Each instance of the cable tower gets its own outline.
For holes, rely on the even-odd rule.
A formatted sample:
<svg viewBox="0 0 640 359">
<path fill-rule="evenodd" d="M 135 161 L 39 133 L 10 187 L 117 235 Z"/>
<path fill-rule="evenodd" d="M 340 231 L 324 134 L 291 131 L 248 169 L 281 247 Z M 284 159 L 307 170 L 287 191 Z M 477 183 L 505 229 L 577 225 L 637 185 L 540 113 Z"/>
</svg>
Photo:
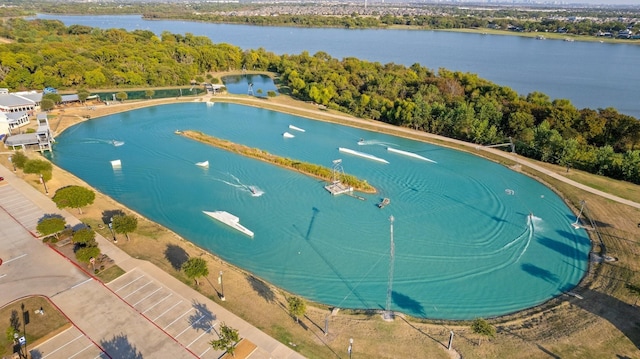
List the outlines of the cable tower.
<svg viewBox="0 0 640 359">
<path fill-rule="evenodd" d="M 394 315 L 391 309 L 392 286 L 393 280 L 394 271 L 395 251 L 394 241 L 393 228 L 394 216 L 389 216 L 390 224 L 390 256 L 389 275 L 387 293 L 385 312 L 383 316 L 384 320 L 390 321 L 394 319 Z"/>
</svg>

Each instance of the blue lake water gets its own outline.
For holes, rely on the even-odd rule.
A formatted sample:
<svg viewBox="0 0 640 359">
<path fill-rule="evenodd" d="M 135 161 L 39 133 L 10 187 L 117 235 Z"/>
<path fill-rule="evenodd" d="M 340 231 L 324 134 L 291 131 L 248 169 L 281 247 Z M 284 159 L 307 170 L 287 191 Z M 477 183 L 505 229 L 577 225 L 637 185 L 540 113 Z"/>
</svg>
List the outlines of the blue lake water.
<svg viewBox="0 0 640 359">
<path fill-rule="evenodd" d="M 78 16 L 38 14 L 36 18 L 61 20 L 65 25 L 78 24 L 101 28 L 122 28 L 128 30 L 149 30 L 159 35 L 164 31 L 183 34 L 187 33 L 208 37 L 215 43 L 228 43 L 244 49 L 262 48 L 277 54 L 298 54 L 306 50 L 311 54 L 322 51 L 336 58 L 352 57 L 383 63 L 393 62 L 407 66 L 417 63 L 436 71 L 440 68 L 475 73 L 500 85 L 508 86 L 524 95 L 534 91 L 544 92 L 553 99 L 562 98 L 570 99 L 577 108 L 594 108 L 615 107 L 619 112 L 640 118 L 640 103 L 637 98 L 640 73 L 634 66 L 640 62 L 640 46 L 636 44 L 612 44 L 593 42 L 569 42 L 557 40 L 542 41 L 515 36 L 472 34 L 440 31 L 279 27 L 219 24 L 173 20 L 144 20 L 138 15 Z"/>
<path fill-rule="evenodd" d="M 277 94 L 277 88 L 272 80 L 269 76 L 263 75 L 248 74 L 246 75 L 238 75 L 226 76 L 221 79 L 227 90 L 230 94 L 252 94 L 258 97 L 267 97 L 269 91 L 272 91 Z"/>
<path fill-rule="evenodd" d="M 574 287 L 585 274 L 590 243 L 586 231 L 570 226 L 576 217 L 554 192 L 532 179 L 504 167 L 469 154 L 424 143 L 250 107 L 231 104 L 186 103 L 146 108 L 87 121 L 68 129 L 57 138 L 52 159 L 55 164 L 71 172 L 104 193 L 220 257 L 300 296 L 341 308 L 385 308 L 390 269 L 390 216 L 394 216 L 393 235 L 395 246 L 392 309 L 423 318 L 466 319 L 504 314 L 533 306 Z M 331 167 L 334 159 L 341 159 L 345 172 L 366 180 L 380 190 L 376 195 L 363 195 L 364 201 L 346 196 L 331 196 L 317 179 L 205 145 L 174 134 L 175 129 L 191 129 L 284 156 Z M 252 239 L 203 215 L 202 211 L 226 210 L 240 218 L 240 223 L 256 233 Z M 386 159 L 388 164 L 338 151 L 339 146 Z M 437 163 L 388 151 L 388 147 L 416 154 Z M 375 205 L 385 196 L 392 202 L 381 210 Z M 122 160 L 120 169 L 111 168 L 110 160 Z M 198 167 L 194 163 L 209 160 L 209 168 Z M 283 138 L 284 131 L 294 134 L 294 138 Z M 289 129 L 293 124 L 306 132 Z M 257 195 L 248 190 L 250 185 L 257 189 Z M 125 142 L 115 147 L 112 140 Z"/>
</svg>

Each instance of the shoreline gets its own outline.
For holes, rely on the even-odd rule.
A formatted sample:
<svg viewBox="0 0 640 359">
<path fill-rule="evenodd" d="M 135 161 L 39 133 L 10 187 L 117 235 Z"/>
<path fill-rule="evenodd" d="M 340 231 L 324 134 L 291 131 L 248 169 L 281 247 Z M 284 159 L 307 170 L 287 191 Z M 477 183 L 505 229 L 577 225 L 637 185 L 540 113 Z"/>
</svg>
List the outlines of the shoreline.
<svg viewBox="0 0 640 359">
<path fill-rule="evenodd" d="M 202 96 L 183 99 L 173 98 L 169 99 L 147 100 L 107 106 L 99 111 L 82 108 L 62 113 L 62 117 L 69 117 L 63 122 L 61 118 L 57 122 L 61 125 L 60 129 L 56 128 L 56 134 L 60 133 L 79 122 L 145 107 L 182 102 L 200 102 L 219 99 L 223 102 L 230 102 L 265 108 L 283 112 L 291 106 L 284 103 L 269 104 L 269 106 L 265 106 L 268 102 L 252 99 L 245 96 Z M 166 231 L 179 243 L 185 244 L 191 248 L 192 255 L 201 255 L 208 254 L 217 266 L 238 272 L 235 280 L 240 280 L 244 277 L 254 280 L 255 288 L 259 288 L 264 292 L 270 292 L 276 297 L 287 297 L 287 295 L 281 288 L 277 288 L 248 272 L 225 261 L 214 253 L 206 251 L 167 228 L 155 223 L 136 213 L 147 222 L 147 226 L 160 227 L 159 231 Z M 339 123 L 369 129 L 376 126 L 378 131 L 385 131 L 385 124 L 375 123 L 362 119 L 356 119 L 346 115 L 333 114 L 328 116 L 326 111 L 320 111 L 313 105 L 306 104 L 298 101 L 293 104 L 302 109 L 308 115 L 302 115 L 292 110 L 294 114 L 305 117 Z M 464 322 L 441 321 L 416 318 L 411 321 L 413 326 L 421 324 L 426 326 L 425 331 L 430 333 L 439 340 L 441 344 L 446 342 L 446 337 L 449 329 L 455 328 L 458 333 L 463 333 L 466 326 Z M 530 308 L 497 318 L 501 321 L 521 320 L 537 313 L 543 313 L 554 309 L 563 302 L 562 296 L 553 298 L 537 307 Z M 308 318 L 313 318 L 312 323 L 322 323 L 326 314 L 327 306 L 317 303 L 313 303 L 313 307 L 308 309 Z M 135 257 L 141 255 L 131 248 L 137 244 L 142 246 L 149 244 L 147 238 L 145 243 L 139 243 L 140 235 L 134 234 L 130 243 L 122 243 L 117 245 Z M 230 308 L 231 311 L 248 320 L 247 308 L 233 306 L 227 301 L 224 306 Z M 434 136 L 432 144 L 442 145 L 460 150 L 457 146 L 451 146 L 457 142 L 450 139 L 440 139 Z M 361 316 L 371 317 L 361 311 L 348 311 L 353 318 L 347 318 L 346 322 L 359 321 Z M 118 202 L 100 192 L 95 192 L 109 202 L 127 211 L 135 213 Z M 165 265 L 161 268 L 171 274 L 180 278 L 184 277 L 179 272 Z M 405 131 L 393 126 L 386 130 L 396 135 Z M 319 116 L 333 117 L 333 121 L 309 115 L 309 111 L 315 112 Z M 431 137 L 425 134 L 413 134 L 423 141 Z M 79 179 L 72 174 L 66 173 L 66 177 L 70 177 L 86 185 L 83 181 Z M 345 321 L 344 317 L 332 317 L 332 321 Z M 593 281 L 588 272 L 582 281 Z M 91 113 L 91 118 L 83 117 L 84 112 Z M 450 140 L 449 146 L 438 142 Z M 466 147 L 468 152 L 474 152 L 467 143 Z M 487 158 L 484 154 L 475 152 L 474 154 Z M 40 186 L 35 180 L 31 179 L 36 187 Z M 233 294 L 233 289 L 225 289 L 225 294 L 229 291 Z M 440 349 L 435 349 L 434 354 L 440 353 Z M 66 172 L 55 166 L 58 172 Z M 259 295 L 259 299 L 265 300 L 266 297 Z M 61 176 L 56 172 L 54 179 Z M 350 335 L 345 332 L 337 335 Z M 235 296 L 228 293 L 227 298 Z M 196 288 L 201 291 L 205 288 Z M 274 333 L 268 332 L 272 337 Z M 410 343 L 404 345 L 411 347 Z M 55 186 L 50 190 L 55 191 Z M 350 123 L 342 123 L 346 120 Z M 334 323 L 331 329 L 335 329 Z M 410 138 L 419 139 L 412 136 Z M 63 178 L 58 178 L 62 182 Z M 445 332 L 441 328 L 446 328 Z M 300 335 L 305 335 L 303 331 Z M 148 260 L 152 258 L 143 258 Z"/>
</svg>

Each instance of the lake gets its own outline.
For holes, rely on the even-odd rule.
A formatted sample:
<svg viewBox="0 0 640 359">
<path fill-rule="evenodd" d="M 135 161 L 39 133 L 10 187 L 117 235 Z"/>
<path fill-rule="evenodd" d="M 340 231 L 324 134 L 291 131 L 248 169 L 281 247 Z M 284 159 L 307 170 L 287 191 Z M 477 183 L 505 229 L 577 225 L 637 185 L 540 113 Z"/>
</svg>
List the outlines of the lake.
<svg viewBox="0 0 640 359">
<path fill-rule="evenodd" d="M 225 260 L 299 296 L 339 308 L 384 309 L 391 280 L 391 309 L 418 317 L 445 319 L 470 319 L 510 313 L 536 305 L 573 288 L 587 272 L 590 241 L 585 229 L 571 227 L 576 217 L 553 191 L 532 179 L 503 166 L 463 152 L 411 140 L 241 105 L 194 102 L 152 107 L 102 117 L 73 126 L 58 136 L 51 160 L 101 192 Z M 357 193 L 362 199 L 342 195 L 332 196 L 318 179 L 202 144 L 173 133 L 188 128 L 282 156 L 330 167 L 340 159 L 338 170 L 366 180 L 379 190 L 375 195 Z M 238 217 L 241 224 L 256 234 L 251 238 L 208 217 L 202 211 L 226 211 Z M 382 209 L 376 205 L 385 197 L 391 202 Z M 121 166 L 112 167 L 113 160 L 120 160 Z M 208 168 L 195 165 L 208 160 Z"/>
<path fill-rule="evenodd" d="M 524 37 L 460 33 L 441 31 L 265 27 L 242 25 L 216 24 L 171 20 L 143 20 L 139 15 L 77 16 L 38 14 L 37 19 L 57 19 L 67 25 L 78 24 L 101 28 L 122 28 L 128 30 L 142 29 L 151 31 L 159 35 L 164 31 L 183 34 L 188 33 L 209 37 L 215 43 L 229 43 L 244 49 L 256 49 L 261 47 L 277 54 L 297 54 L 307 50 L 311 55 L 321 50 L 336 58 L 354 57 L 370 61 L 385 63 L 392 62 L 408 66 L 417 63 L 431 69 L 447 68 L 451 70 L 475 73 L 498 84 L 510 87 L 524 95 L 534 91 L 544 92 L 552 98 L 567 98 L 578 108 L 600 108 L 613 107 L 622 113 L 640 118 L 640 103 L 637 99 L 640 80 L 640 72 L 636 69 L 640 61 L 640 46 L 632 44 L 613 44 L 594 42 L 570 42 L 555 40 L 538 40 Z"/>
</svg>

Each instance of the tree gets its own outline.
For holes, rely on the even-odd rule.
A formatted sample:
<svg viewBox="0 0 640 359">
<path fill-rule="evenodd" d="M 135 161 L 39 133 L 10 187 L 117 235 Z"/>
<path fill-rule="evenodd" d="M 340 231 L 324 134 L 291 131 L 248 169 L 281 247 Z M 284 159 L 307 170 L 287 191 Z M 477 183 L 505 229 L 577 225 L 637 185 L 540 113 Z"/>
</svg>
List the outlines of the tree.
<svg viewBox="0 0 640 359">
<path fill-rule="evenodd" d="M 496 332 L 494 327 L 488 323 L 485 319 L 481 318 L 476 318 L 473 322 L 471 326 L 472 331 L 477 334 L 479 334 L 486 337 L 491 338 L 495 337 Z"/>
<path fill-rule="evenodd" d="M 155 92 L 154 90 L 150 89 L 146 90 L 145 91 L 145 96 L 149 99 L 150 99 L 154 96 Z"/>
<path fill-rule="evenodd" d="M 298 297 L 288 297 L 287 300 L 290 314 L 295 317 L 297 323 L 298 321 L 299 323 L 299 317 L 304 315 L 306 311 L 306 304 L 303 299 L 302 299 Z"/>
<path fill-rule="evenodd" d="M 57 207 L 61 209 L 66 208 L 74 208 L 78 209 L 80 214 L 82 214 L 81 207 L 92 204 L 95 199 L 95 193 L 89 189 L 79 186 L 72 185 L 58 189 L 52 199 L 54 203 L 56 203 Z"/>
<path fill-rule="evenodd" d="M 77 260 L 84 263 L 89 263 L 91 258 L 97 258 L 100 254 L 100 249 L 96 246 L 84 246 L 86 247 L 79 248 L 75 253 Z"/>
<path fill-rule="evenodd" d="M 23 171 L 26 173 L 34 174 L 38 175 L 42 175 L 44 181 L 49 181 L 52 177 L 52 164 L 47 161 L 36 159 L 31 160 L 27 160 L 24 164 Z"/>
<path fill-rule="evenodd" d="M 79 101 L 84 104 L 84 103 L 89 96 L 90 96 L 90 92 L 84 89 L 79 89 L 77 93 Z"/>
<path fill-rule="evenodd" d="M 73 237 L 73 242 L 79 244 L 81 244 L 87 246 L 95 246 L 95 233 L 92 229 L 88 227 L 84 227 L 74 232 Z"/>
<path fill-rule="evenodd" d="M 182 265 L 182 269 L 189 278 L 194 279 L 197 285 L 199 285 L 198 278 L 201 277 L 205 277 L 210 273 L 207 266 L 207 262 L 203 259 L 198 257 L 194 257 L 189 259 Z"/>
<path fill-rule="evenodd" d="M 127 100 L 128 96 L 126 92 L 120 92 L 116 93 L 116 99 L 122 102 L 126 100 Z"/>
<path fill-rule="evenodd" d="M 46 112 L 51 110 L 55 107 L 55 103 L 53 100 L 49 99 L 42 99 L 41 101 L 40 108 L 44 111 Z"/>
<path fill-rule="evenodd" d="M 58 233 L 66 228 L 66 221 L 63 217 L 56 215 L 52 216 L 47 216 L 41 219 L 38 223 L 36 229 L 39 233 L 45 236 L 53 234 L 58 238 Z"/>
<path fill-rule="evenodd" d="M 132 215 L 116 215 L 112 217 L 112 224 L 114 232 L 121 234 L 125 234 L 128 242 L 129 240 L 128 233 L 132 233 L 136 230 L 138 222 L 136 217 Z"/>
<path fill-rule="evenodd" d="M 232 355 L 233 357 L 235 350 L 235 346 L 240 340 L 238 331 L 228 326 L 223 322 L 220 326 L 219 339 L 209 342 L 213 349 L 218 350 L 223 350 Z"/>
<path fill-rule="evenodd" d="M 28 160 L 28 158 L 24 153 L 20 151 L 16 151 L 11 157 L 11 162 L 18 168 L 23 169 L 25 165 L 25 164 Z"/>
</svg>

